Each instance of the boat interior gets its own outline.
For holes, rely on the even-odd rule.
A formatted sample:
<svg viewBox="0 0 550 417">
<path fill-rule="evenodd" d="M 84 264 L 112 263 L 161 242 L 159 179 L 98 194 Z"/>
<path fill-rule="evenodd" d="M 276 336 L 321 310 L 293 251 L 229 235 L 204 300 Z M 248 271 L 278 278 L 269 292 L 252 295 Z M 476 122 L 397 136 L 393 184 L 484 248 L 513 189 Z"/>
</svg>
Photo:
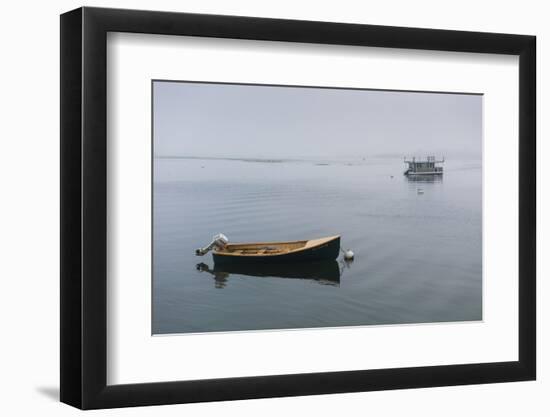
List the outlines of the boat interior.
<svg viewBox="0 0 550 417">
<path fill-rule="evenodd" d="M 222 250 L 216 251 L 219 253 L 225 253 L 239 255 L 266 255 L 287 253 L 305 247 L 308 241 L 298 241 L 296 242 L 266 243 L 248 244 L 229 244 Z"/>
<path fill-rule="evenodd" d="M 331 237 L 316 239 L 299 241 L 285 242 L 250 243 L 242 243 L 228 244 L 222 249 L 215 250 L 217 254 L 223 254 L 240 256 L 269 255 L 274 255 L 283 254 L 295 251 L 303 250 L 324 244 L 339 237 L 340 236 L 331 236 Z"/>
</svg>

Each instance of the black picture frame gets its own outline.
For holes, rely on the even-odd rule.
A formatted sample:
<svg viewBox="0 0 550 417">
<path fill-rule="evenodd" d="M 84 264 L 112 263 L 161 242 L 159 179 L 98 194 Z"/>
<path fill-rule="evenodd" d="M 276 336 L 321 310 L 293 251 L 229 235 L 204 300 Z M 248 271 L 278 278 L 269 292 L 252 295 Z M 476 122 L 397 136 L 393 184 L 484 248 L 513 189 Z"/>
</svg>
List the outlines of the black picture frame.
<svg viewBox="0 0 550 417">
<path fill-rule="evenodd" d="M 61 401 L 82 409 L 89 409 L 336 393 L 533 380 L 536 376 L 536 144 L 535 136 L 536 76 L 536 38 L 532 36 L 288 20 L 244 17 L 95 8 L 83 7 L 61 15 L 61 306 L 60 310 L 61 326 Z M 299 374 L 119 385 L 107 386 L 107 318 L 106 307 L 107 181 L 106 40 L 108 32 L 122 32 L 345 45 L 517 55 L 519 59 L 519 323 L 519 361 L 506 362 Z"/>
</svg>

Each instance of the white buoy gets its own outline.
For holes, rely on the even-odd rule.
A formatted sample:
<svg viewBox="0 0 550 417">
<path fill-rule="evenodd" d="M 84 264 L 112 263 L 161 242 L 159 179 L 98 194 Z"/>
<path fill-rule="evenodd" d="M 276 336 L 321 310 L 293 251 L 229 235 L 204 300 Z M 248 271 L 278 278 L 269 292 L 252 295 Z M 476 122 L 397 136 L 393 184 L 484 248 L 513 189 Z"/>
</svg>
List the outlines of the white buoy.
<svg viewBox="0 0 550 417">
<path fill-rule="evenodd" d="M 354 252 L 350 250 L 346 250 L 344 253 L 344 258 L 347 260 L 353 260 L 354 258 Z"/>
</svg>

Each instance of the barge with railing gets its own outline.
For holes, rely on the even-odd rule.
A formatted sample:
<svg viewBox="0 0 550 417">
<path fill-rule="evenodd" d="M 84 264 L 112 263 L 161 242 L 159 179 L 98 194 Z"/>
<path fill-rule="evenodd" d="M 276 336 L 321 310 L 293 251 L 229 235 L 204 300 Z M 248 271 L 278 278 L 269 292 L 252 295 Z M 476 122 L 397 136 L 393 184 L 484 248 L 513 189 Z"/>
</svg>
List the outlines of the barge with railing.
<svg viewBox="0 0 550 417">
<path fill-rule="evenodd" d="M 443 174 L 443 167 L 436 165 L 444 163 L 444 158 L 439 159 L 441 160 L 436 160 L 435 156 L 429 156 L 424 159 L 414 157 L 410 158 L 404 157 L 404 163 L 408 164 L 408 168 L 405 170 L 404 175 L 409 176 L 439 176 Z"/>
</svg>

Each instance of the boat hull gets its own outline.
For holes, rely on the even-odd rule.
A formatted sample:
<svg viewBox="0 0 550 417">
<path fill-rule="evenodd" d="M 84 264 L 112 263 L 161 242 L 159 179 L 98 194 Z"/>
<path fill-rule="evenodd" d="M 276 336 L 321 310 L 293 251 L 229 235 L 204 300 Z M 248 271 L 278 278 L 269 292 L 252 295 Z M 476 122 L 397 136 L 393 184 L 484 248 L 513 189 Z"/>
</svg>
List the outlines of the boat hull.
<svg viewBox="0 0 550 417">
<path fill-rule="evenodd" d="M 430 176 L 443 175 L 443 171 L 442 170 L 432 171 L 418 171 L 406 170 L 403 175 L 410 176 Z"/>
<path fill-rule="evenodd" d="M 257 255 L 251 256 L 241 255 L 237 256 L 225 253 L 221 254 L 214 251 L 213 255 L 214 264 L 256 264 L 260 263 L 279 264 L 283 264 L 303 262 L 309 262 L 327 260 L 334 260 L 338 257 L 340 249 L 340 237 L 334 237 L 334 238 L 321 244 L 300 250 L 274 255 Z"/>
</svg>

